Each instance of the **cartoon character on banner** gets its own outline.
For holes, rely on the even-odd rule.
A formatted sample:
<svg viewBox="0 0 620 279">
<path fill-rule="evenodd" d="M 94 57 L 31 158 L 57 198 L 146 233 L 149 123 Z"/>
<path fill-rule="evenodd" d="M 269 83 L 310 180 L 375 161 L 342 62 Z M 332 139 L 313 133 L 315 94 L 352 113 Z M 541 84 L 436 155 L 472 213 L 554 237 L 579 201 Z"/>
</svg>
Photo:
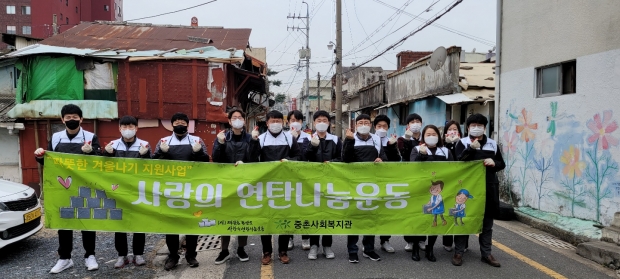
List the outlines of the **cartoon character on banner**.
<svg viewBox="0 0 620 279">
<path fill-rule="evenodd" d="M 446 226 L 447 222 L 443 216 L 444 210 L 445 212 L 443 200 L 441 194 L 444 186 L 444 182 L 440 180 L 435 181 L 431 181 L 431 186 L 428 191 L 432 194 L 430 201 L 425 206 L 424 204 L 423 210 L 425 214 L 433 214 L 434 216 L 432 227 L 437 227 L 437 216 L 440 216 L 442 220 L 442 225 Z"/>
<path fill-rule="evenodd" d="M 463 217 L 466 217 L 465 209 L 466 205 L 465 204 L 468 199 L 472 199 L 475 198 L 471 195 L 470 195 L 469 191 L 465 189 L 462 189 L 458 191 L 458 192 L 455 199 L 456 201 L 455 207 L 450 209 L 449 211 L 449 215 L 454 217 L 454 220 L 455 226 L 459 226 L 458 219 L 459 217 L 460 219 L 460 226 L 464 226 Z"/>
</svg>

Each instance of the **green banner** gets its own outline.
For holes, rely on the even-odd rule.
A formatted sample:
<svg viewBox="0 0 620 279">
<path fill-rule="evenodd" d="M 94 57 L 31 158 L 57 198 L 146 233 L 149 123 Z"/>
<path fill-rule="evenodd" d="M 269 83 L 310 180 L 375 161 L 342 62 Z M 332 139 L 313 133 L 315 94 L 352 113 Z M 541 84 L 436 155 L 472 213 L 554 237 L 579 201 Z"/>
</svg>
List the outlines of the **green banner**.
<svg viewBox="0 0 620 279">
<path fill-rule="evenodd" d="M 45 208 L 45 223 L 47 228 L 60 229 L 131 232 L 227 235 L 295 234 L 374 235 L 421 235 L 474 234 L 480 232 L 485 208 L 485 169 L 480 161 L 471 162 L 339 163 L 279 162 L 244 164 L 239 165 L 161 160 L 114 158 L 46 152 L 44 174 Z"/>
</svg>

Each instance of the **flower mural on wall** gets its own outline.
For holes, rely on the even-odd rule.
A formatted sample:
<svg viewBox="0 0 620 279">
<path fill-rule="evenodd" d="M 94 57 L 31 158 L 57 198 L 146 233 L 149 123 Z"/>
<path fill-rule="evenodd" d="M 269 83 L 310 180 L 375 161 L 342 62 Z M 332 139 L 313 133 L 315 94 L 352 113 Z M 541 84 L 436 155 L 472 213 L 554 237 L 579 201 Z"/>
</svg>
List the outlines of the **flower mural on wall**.
<svg viewBox="0 0 620 279">
<path fill-rule="evenodd" d="M 568 151 L 564 151 L 562 156 L 560 160 L 565 166 L 563 169 L 563 174 L 567 176 L 571 179 L 576 176 L 581 178 L 582 172 L 586 166 L 585 162 L 580 161 L 580 150 L 574 146 L 570 146 Z"/>
<path fill-rule="evenodd" d="M 603 120 L 598 112 L 592 119 L 587 122 L 587 127 L 594 133 L 587 139 L 589 144 L 593 144 L 598 141 L 598 149 L 606 150 L 610 148 L 610 146 L 616 146 L 619 144 L 619 140 L 610 134 L 618 129 L 618 125 L 616 121 L 612 121 L 612 116 L 613 112 L 609 110 L 603 112 Z"/>
<path fill-rule="evenodd" d="M 556 196 L 569 202 L 571 210 L 571 216 L 575 218 L 575 206 L 586 208 L 585 198 L 587 191 L 586 193 L 584 182 L 581 177 L 583 173 L 582 172 L 586 167 L 586 163 L 580 160 L 580 150 L 571 144 L 568 151 L 564 150 L 560 160 L 565 166 L 562 173 L 567 177 L 559 183 L 565 188 L 561 191 L 555 193 Z"/>
<path fill-rule="evenodd" d="M 611 134 L 618 129 L 618 125 L 616 121 L 612 120 L 613 113 L 611 110 L 603 111 L 603 119 L 599 113 L 595 114 L 593 118 L 586 123 L 587 127 L 594 133 L 586 141 L 593 146 L 591 151 L 586 151 L 586 156 L 590 162 L 589 167 L 585 169 L 585 177 L 595 186 L 590 193 L 596 204 L 596 220 L 600 221 L 602 199 L 610 198 L 612 194 L 609 187 L 604 187 L 604 181 L 618 171 L 618 165 L 612 158 L 609 150 L 611 146 L 617 146 L 619 143 L 618 139 Z"/>
<path fill-rule="evenodd" d="M 532 113 L 523 108 L 518 118 L 520 124 L 516 125 L 516 132 L 521 134 L 521 140 L 527 142 L 535 138 L 535 133 L 533 130 L 538 130 L 538 123 L 531 123 L 532 119 Z"/>
<path fill-rule="evenodd" d="M 503 147 L 503 152 L 509 154 L 513 154 L 516 152 L 517 146 L 517 134 L 514 132 L 510 132 L 506 131 L 505 133 L 504 131 L 504 139 L 505 143 Z"/>
</svg>

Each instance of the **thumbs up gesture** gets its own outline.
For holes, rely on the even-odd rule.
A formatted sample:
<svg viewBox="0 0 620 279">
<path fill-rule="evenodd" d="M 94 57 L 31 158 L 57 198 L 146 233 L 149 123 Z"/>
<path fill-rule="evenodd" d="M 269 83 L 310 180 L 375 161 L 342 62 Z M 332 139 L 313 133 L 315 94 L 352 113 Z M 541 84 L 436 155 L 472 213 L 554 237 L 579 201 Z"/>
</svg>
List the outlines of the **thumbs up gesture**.
<svg viewBox="0 0 620 279">
<path fill-rule="evenodd" d="M 113 142 L 112 140 L 111 142 L 106 145 L 105 147 L 105 151 L 110 154 L 114 153 Z"/>
<path fill-rule="evenodd" d="M 350 139 L 354 139 L 354 136 L 353 129 L 347 129 L 346 132 L 346 138 Z"/>
<path fill-rule="evenodd" d="M 222 130 L 218 133 L 217 138 L 217 139 L 220 144 L 224 144 L 225 142 L 225 130 Z"/>
<path fill-rule="evenodd" d="M 160 144 L 160 149 L 163 153 L 167 153 L 169 149 L 169 145 L 168 145 L 166 140 L 162 140 Z"/>
<path fill-rule="evenodd" d="M 395 144 L 397 142 L 397 138 L 396 134 L 392 134 L 388 141 L 388 144 L 391 145 Z"/>
<path fill-rule="evenodd" d="M 193 145 L 192 144 L 192 149 L 194 153 L 195 153 L 199 152 L 202 148 L 202 145 L 200 141 L 198 140 L 197 139 Z"/>
<path fill-rule="evenodd" d="M 257 140 L 260 134 L 258 130 L 258 126 L 255 126 L 251 134 L 253 139 L 256 140 Z"/>
<path fill-rule="evenodd" d="M 81 149 L 84 152 L 82 153 L 87 153 L 87 154 L 92 152 L 93 150 L 92 146 L 91 145 L 91 141 L 87 141 L 89 142 L 85 142 L 85 144 L 83 145 Z"/>
<path fill-rule="evenodd" d="M 315 134 L 312 138 L 311 141 L 312 146 L 316 147 L 319 146 L 320 142 L 320 140 L 318 136 L 318 135 Z"/>
<path fill-rule="evenodd" d="M 292 127 L 291 126 L 290 134 L 295 138 L 297 138 L 299 136 L 299 132 L 294 129 L 296 128 Z"/>
<path fill-rule="evenodd" d="M 142 144 L 140 145 L 139 154 L 141 155 L 145 155 L 149 150 L 150 149 L 148 143 L 144 145 Z"/>
<path fill-rule="evenodd" d="M 479 149 L 481 146 L 478 140 L 476 140 L 470 144 L 470 147 L 473 149 Z"/>
<path fill-rule="evenodd" d="M 419 153 L 424 155 L 428 155 L 428 150 L 425 144 L 422 144 L 419 149 Z"/>
</svg>

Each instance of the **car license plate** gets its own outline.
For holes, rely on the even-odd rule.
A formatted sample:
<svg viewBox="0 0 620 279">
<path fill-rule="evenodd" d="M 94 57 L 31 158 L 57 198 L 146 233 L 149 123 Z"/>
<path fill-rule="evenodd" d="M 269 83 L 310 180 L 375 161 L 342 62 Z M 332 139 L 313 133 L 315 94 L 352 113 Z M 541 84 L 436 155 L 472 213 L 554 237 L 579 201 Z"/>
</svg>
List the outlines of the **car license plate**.
<svg viewBox="0 0 620 279">
<path fill-rule="evenodd" d="M 27 223 L 32 221 L 40 217 L 41 217 L 41 209 L 39 208 L 35 210 L 24 214 L 24 223 Z"/>
</svg>

